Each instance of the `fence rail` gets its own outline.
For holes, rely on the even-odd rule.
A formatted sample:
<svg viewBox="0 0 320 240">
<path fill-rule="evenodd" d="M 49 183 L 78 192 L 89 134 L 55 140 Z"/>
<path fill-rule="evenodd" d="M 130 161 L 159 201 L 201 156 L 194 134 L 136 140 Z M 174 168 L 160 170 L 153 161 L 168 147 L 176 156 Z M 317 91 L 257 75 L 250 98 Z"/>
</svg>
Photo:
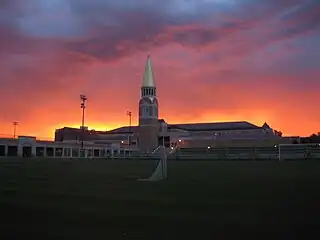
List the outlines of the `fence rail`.
<svg viewBox="0 0 320 240">
<path fill-rule="evenodd" d="M 314 160 L 320 160 L 320 144 L 292 144 L 290 145 L 278 145 L 271 147 L 253 147 L 213 148 L 180 148 L 169 158 L 179 160 L 190 160 L 194 159 L 211 160 L 282 160 L 293 160 L 297 159 Z"/>
<path fill-rule="evenodd" d="M 177 148 L 168 155 L 168 160 L 211 160 L 215 161 L 224 160 L 254 160 L 258 161 L 271 160 L 278 160 L 282 161 L 293 160 L 320 160 L 320 144 L 306 145 L 299 144 L 297 145 L 288 145 L 269 147 L 254 147 L 232 148 Z M 4 149 L 0 147 L 0 158 L 9 158 L 25 156 L 27 158 L 53 158 L 51 157 L 57 158 L 76 159 L 80 158 L 87 159 L 99 159 L 138 160 L 148 160 L 159 159 L 158 154 L 142 155 L 139 151 L 131 152 L 129 155 L 127 151 L 113 151 L 113 153 L 100 149 L 88 150 L 88 154 L 84 154 L 83 156 L 77 152 L 73 153 L 71 149 L 58 147 L 59 152 L 52 151 L 45 154 L 36 150 L 36 154 L 18 155 L 16 149 L 13 155 L 9 150 L 8 154 L 4 154 Z"/>
</svg>

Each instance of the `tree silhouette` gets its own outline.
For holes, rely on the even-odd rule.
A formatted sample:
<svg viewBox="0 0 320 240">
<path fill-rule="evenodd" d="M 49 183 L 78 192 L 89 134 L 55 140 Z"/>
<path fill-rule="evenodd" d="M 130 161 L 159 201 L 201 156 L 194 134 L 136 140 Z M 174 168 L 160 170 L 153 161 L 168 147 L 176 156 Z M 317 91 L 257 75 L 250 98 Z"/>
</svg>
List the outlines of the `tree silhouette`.
<svg viewBox="0 0 320 240">
<path fill-rule="evenodd" d="M 316 135 L 316 133 L 311 134 L 309 137 L 306 137 L 302 138 L 301 144 L 302 143 L 320 143 L 320 136 L 319 131 Z"/>
<path fill-rule="evenodd" d="M 274 130 L 275 135 L 281 137 L 282 137 L 283 134 L 282 131 L 280 131 Z"/>
</svg>

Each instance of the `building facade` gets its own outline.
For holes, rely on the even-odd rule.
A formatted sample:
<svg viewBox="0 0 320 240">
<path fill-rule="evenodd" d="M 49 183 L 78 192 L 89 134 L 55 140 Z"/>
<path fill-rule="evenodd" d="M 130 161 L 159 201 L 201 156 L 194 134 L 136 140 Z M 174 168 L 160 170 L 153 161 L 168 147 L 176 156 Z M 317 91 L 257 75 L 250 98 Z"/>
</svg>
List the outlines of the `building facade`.
<svg viewBox="0 0 320 240">
<path fill-rule="evenodd" d="M 97 131 L 85 129 L 83 133 L 80 129 L 68 128 L 57 129 L 55 135 L 55 141 L 76 140 L 80 141 L 82 137 L 86 140 L 97 142 L 114 143 L 118 143 L 121 147 L 125 147 L 129 145 L 129 138 L 131 148 L 137 150 L 143 153 L 151 153 L 156 150 L 159 145 L 163 145 L 170 149 L 178 145 L 192 147 L 215 145 L 225 145 L 237 143 L 252 145 L 267 144 L 273 144 L 282 140 L 268 124 L 266 123 L 261 126 L 257 126 L 251 123 L 245 121 L 227 122 L 197 123 L 169 124 L 163 119 L 159 119 L 159 103 L 157 97 L 157 90 L 154 77 L 150 56 L 148 55 L 141 87 L 141 95 L 139 103 L 139 126 L 125 126 L 109 131 Z"/>
<path fill-rule="evenodd" d="M 84 147 L 85 151 L 80 151 L 81 147 L 80 143 L 76 141 L 55 141 L 57 142 L 50 141 L 46 141 L 38 140 L 34 137 L 26 136 L 19 136 L 17 139 L 3 138 L 0 139 L 0 157 L 58 157 L 71 158 L 88 157 L 97 158 L 102 157 L 102 158 L 115 156 L 124 155 L 123 149 L 120 148 L 120 144 L 106 144 L 90 142 L 86 141 Z"/>
</svg>

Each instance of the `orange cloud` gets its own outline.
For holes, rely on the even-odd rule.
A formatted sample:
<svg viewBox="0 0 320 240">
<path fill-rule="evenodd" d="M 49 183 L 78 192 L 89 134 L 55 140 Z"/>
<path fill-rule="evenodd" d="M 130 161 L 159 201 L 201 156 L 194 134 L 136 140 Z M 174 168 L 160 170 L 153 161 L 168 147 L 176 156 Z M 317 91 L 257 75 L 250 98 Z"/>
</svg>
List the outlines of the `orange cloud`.
<svg viewBox="0 0 320 240">
<path fill-rule="evenodd" d="M 319 18 L 318 9 L 313 2 L 296 6 L 299 1 L 260 1 L 256 4 L 240 1 L 235 9 L 229 6 L 202 5 L 197 0 L 197 8 L 202 14 L 184 13 L 183 9 L 173 14 L 169 3 L 152 6 L 138 5 L 134 7 L 129 4 L 120 9 L 118 5 L 110 1 L 108 3 L 92 0 L 99 5 L 74 1 L 69 5 L 72 10 L 56 16 L 30 14 L 28 10 L 21 9 L 25 14 L 24 24 L 19 25 L 11 15 L 1 12 L 0 27 L 0 92 L 2 100 L 0 106 L 0 136 L 13 135 L 12 121 L 19 121 L 18 135 L 34 135 L 44 139 L 53 137 L 55 128 L 66 126 L 78 127 L 81 123 L 81 113 L 79 95 L 83 93 L 87 95 L 86 124 L 91 128 L 99 130 L 111 129 L 128 124 L 127 109 L 133 112 L 133 124 L 137 124 L 137 112 L 140 95 L 140 87 L 147 51 L 151 53 L 160 106 L 160 117 L 171 123 L 245 120 L 260 125 L 266 121 L 274 128 L 288 135 L 307 135 L 320 130 L 320 113 L 314 110 L 318 100 L 319 78 Z M 63 20 L 66 26 L 54 25 L 57 19 Z M 6 12 L 10 13 L 15 5 L 13 1 Z"/>
<path fill-rule="evenodd" d="M 211 65 L 199 66 L 188 71 L 189 57 L 198 53 L 193 50 L 186 51 L 188 58 L 183 61 L 172 62 L 172 64 L 165 58 L 173 48 L 169 47 L 152 51 L 153 66 L 158 87 L 158 92 L 160 104 L 160 117 L 165 119 L 170 123 L 224 121 L 246 120 L 261 125 L 266 121 L 273 127 L 289 135 L 307 135 L 319 129 L 320 114 L 315 111 L 313 102 L 317 97 L 317 92 L 312 90 L 303 92 L 288 88 L 288 85 L 293 78 L 279 75 L 262 76 L 248 73 L 242 76 L 237 72 L 224 75 L 218 74 L 221 79 L 216 79 L 209 69 Z M 79 94 L 83 92 L 88 96 L 86 115 L 86 125 L 93 129 L 100 130 L 112 129 L 124 125 L 128 125 L 127 110 L 131 110 L 133 114 L 133 124 L 137 124 L 137 112 L 140 93 L 140 87 L 145 60 L 145 53 L 140 53 L 113 63 L 94 63 L 85 69 L 79 77 L 70 75 L 66 81 L 74 84 L 62 85 L 65 89 L 49 88 L 43 88 L 43 101 L 31 98 L 31 102 L 18 98 L 11 104 L 15 104 L 15 112 L 24 109 L 24 115 L 11 115 L 11 119 L 1 119 L 0 132 L 6 134 L 12 133 L 12 126 L 11 121 L 20 121 L 17 133 L 27 135 L 36 135 L 43 139 L 53 137 L 54 129 L 66 126 L 78 127 L 81 123 L 81 114 Z M 164 68 L 169 65 L 167 70 Z M 211 66 L 214 68 L 214 62 Z"/>
</svg>

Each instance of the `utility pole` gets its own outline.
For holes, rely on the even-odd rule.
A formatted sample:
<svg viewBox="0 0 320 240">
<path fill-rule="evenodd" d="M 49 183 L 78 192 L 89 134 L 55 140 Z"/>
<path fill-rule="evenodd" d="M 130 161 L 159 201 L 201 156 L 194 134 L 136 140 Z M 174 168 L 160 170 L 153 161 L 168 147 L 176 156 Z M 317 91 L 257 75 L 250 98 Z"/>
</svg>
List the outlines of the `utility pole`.
<svg viewBox="0 0 320 240">
<path fill-rule="evenodd" d="M 81 105 L 80 104 L 82 111 L 82 120 L 81 131 L 82 129 L 81 136 L 81 149 L 83 152 L 84 146 L 84 124 L 85 110 L 86 106 L 85 105 L 87 98 L 85 95 L 80 95 Z"/>
<path fill-rule="evenodd" d="M 16 136 L 16 127 L 19 123 L 16 121 L 14 121 L 13 124 L 13 137 L 15 140 Z"/>
<path fill-rule="evenodd" d="M 131 154 L 131 121 L 132 113 L 131 111 L 127 111 L 127 116 L 129 116 L 129 133 L 128 137 L 129 147 L 129 157 Z"/>
</svg>

